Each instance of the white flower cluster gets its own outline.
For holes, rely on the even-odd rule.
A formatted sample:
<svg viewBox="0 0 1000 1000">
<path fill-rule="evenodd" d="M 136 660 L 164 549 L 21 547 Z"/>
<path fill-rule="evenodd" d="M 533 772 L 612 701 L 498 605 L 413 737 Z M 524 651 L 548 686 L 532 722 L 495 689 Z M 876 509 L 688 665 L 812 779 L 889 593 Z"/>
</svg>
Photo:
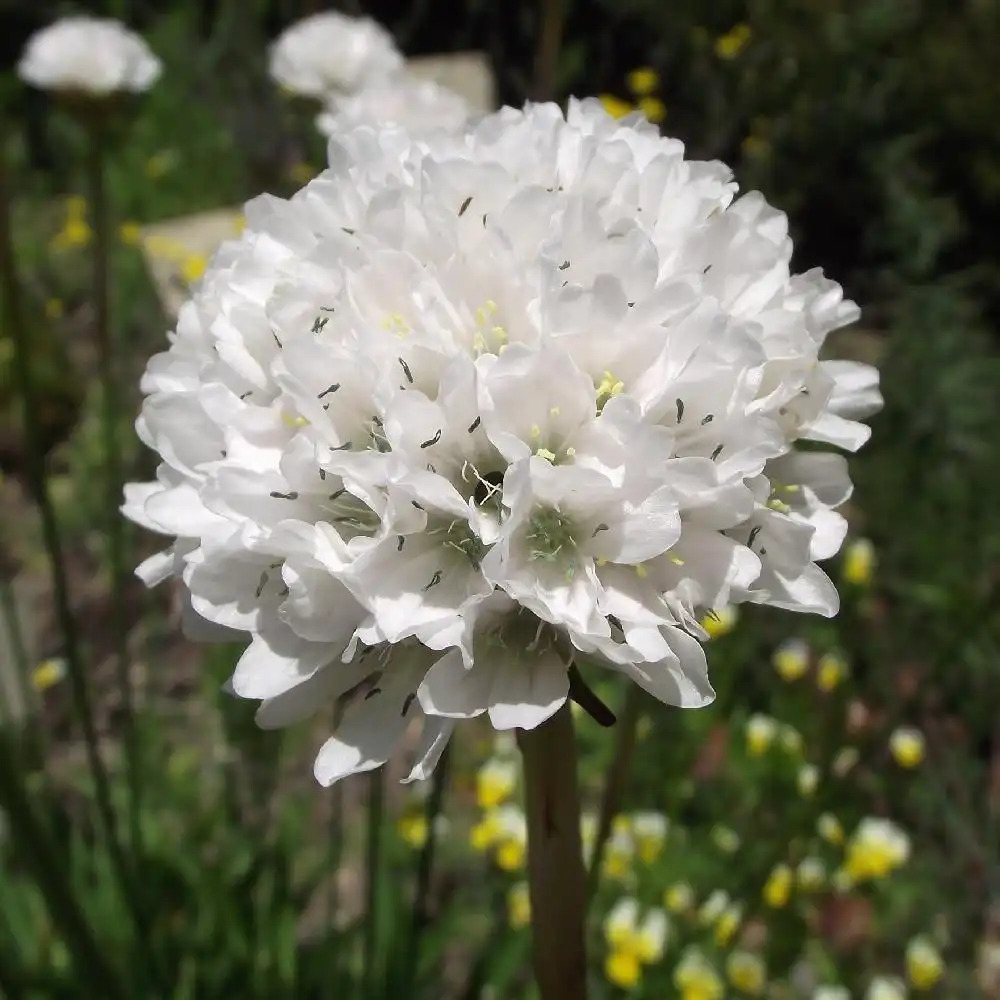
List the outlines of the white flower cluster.
<svg viewBox="0 0 1000 1000">
<path fill-rule="evenodd" d="M 441 129 L 457 132 L 465 128 L 473 114 L 469 104 L 458 94 L 430 80 L 422 80 L 402 72 L 350 95 L 331 99 L 324 110 L 316 119 L 316 128 L 327 138 L 360 125 L 377 123 L 404 127 L 411 135 L 421 135 Z"/>
<path fill-rule="evenodd" d="M 353 93 L 372 83 L 379 83 L 401 69 L 403 60 L 389 32 L 373 19 L 352 17 L 333 11 L 326 11 L 302 19 L 293 24 L 272 44 L 269 54 L 269 73 L 274 80 L 292 94 L 324 100 L 338 93 Z"/>
<path fill-rule="evenodd" d="M 439 129 L 462 130 L 470 120 L 473 111 L 460 95 L 431 81 L 416 78 L 404 70 L 403 58 L 389 32 L 375 21 L 330 11 L 304 18 L 287 29 L 270 48 L 270 72 L 273 79 L 288 92 L 323 102 L 323 111 L 316 117 L 316 128 L 327 137 L 365 124 L 398 125 L 417 135 Z"/>
<path fill-rule="evenodd" d="M 462 134 L 417 141 L 402 129 L 360 127 L 330 140 L 330 168 L 288 201 L 266 196 L 249 203 L 243 237 L 224 246 L 182 312 L 168 350 L 148 364 L 138 433 L 162 459 L 155 482 L 127 487 L 126 515 L 177 540 L 138 570 L 147 583 L 179 576 L 190 599 L 191 632 L 252 639 L 231 680 L 236 694 L 261 701 L 261 725 L 285 725 L 354 690 L 339 728 L 317 757 L 316 774 L 323 783 L 385 763 L 406 726 L 423 715 L 423 735 L 412 777 L 426 776 L 459 719 L 487 713 L 496 729 L 537 726 L 565 703 L 570 661 L 601 662 L 671 705 L 702 706 L 712 700 L 699 622 L 710 609 L 746 601 L 829 615 L 837 612 L 837 591 L 815 562 L 837 552 L 846 526 L 834 509 L 852 490 L 842 455 L 793 447 L 799 438 L 856 450 L 870 433 L 855 420 L 878 407 L 877 374 L 865 365 L 817 360 L 826 333 L 856 319 L 857 310 L 819 270 L 792 276 L 786 218 L 753 192 L 740 198 L 724 164 L 684 160 L 683 145 L 642 122 L 617 122 L 591 101 L 501 110 Z"/>
<path fill-rule="evenodd" d="M 28 41 L 17 70 L 23 80 L 37 88 L 95 97 L 106 97 L 119 92 L 142 92 L 148 89 L 160 75 L 161 63 L 149 49 L 143 39 L 116 20 L 87 17 L 66 17 L 35 33 Z"/>
</svg>

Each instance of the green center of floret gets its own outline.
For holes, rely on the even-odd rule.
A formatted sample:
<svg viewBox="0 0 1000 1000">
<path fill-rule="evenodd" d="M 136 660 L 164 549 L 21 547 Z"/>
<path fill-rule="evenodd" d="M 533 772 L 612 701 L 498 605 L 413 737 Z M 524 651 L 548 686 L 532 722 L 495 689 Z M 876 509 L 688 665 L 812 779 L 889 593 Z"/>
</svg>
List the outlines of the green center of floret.
<svg viewBox="0 0 1000 1000">
<path fill-rule="evenodd" d="M 569 517 L 555 508 L 550 507 L 537 509 L 530 519 L 526 536 L 532 559 L 552 562 L 571 557 L 576 551 L 575 526 Z"/>
</svg>

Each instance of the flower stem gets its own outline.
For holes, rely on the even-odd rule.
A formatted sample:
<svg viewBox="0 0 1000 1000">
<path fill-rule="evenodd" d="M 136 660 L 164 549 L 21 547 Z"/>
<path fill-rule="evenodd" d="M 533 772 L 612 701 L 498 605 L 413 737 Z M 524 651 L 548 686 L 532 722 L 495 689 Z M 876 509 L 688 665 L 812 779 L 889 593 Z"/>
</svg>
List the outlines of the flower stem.
<svg viewBox="0 0 1000 1000">
<path fill-rule="evenodd" d="M 90 121 L 89 185 L 94 228 L 93 285 L 96 344 L 101 377 L 101 435 L 104 448 L 104 460 L 107 563 L 110 574 L 112 631 L 124 730 L 124 753 L 129 805 L 129 836 L 133 851 L 140 850 L 139 789 L 140 762 L 127 645 L 128 633 L 125 537 L 125 522 L 119 511 L 123 488 L 122 453 L 119 429 L 120 407 L 120 382 L 118 356 L 111 325 L 110 294 L 110 222 L 106 188 L 105 165 L 106 124 L 100 116 Z"/>
<path fill-rule="evenodd" d="M 535 973 L 542 1000 L 586 1000 L 586 961 L 584 927 L 586 895 L 580 826 L 580 805 L 573 723 L 569 700 L 550 719 L 535 729 L 517 733 L 523 760 L 528 841 L 528 872 L 532 921 Z"/>
<path fill-rule="evenodd" d="M 366 890 L 366 907 L 362 979 L 362 997 L 367 998 L 375 995 L 377 976 L 376 964 L 378 957 L 380 915 L 379 911 L 381 879 L 383 819 L 384 815 L 384 776 L 381 769 L 375 769 L 369 776 L 368 809 L 366 839 L 367 839 L 365 865 L 367 879 Z"/>
<path fill-rule="evenodd" d="M 558 68 L 566 10 L 568 0 L 540 0 L 538 12 L 539 20 L 539 31 L 534 66 L 534 78 L 531 97 L 538 101 L 549 101 L 555 98 Z"/>
<path fill-rule="evenodd" d="M 636 685 L 630 683 L 622 714 L 617 723 L 617 732 L 612 761 L 607 772 L 587 880 L 587 898 L 592 898 L 600 877 L 604 853 L 615 818 L 622 808 L 625 788 L 635 747 L 642 700 L 642 690 Z"/>
</svg>

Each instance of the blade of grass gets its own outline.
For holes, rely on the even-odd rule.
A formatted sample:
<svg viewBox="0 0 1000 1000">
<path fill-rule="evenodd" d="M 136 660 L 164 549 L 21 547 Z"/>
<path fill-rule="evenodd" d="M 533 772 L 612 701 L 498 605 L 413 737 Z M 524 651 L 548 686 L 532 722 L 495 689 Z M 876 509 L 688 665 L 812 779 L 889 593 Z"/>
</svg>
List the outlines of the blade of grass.
<svg viewBox="0 0 1000 1000">
<path fill-rule="evenodd" d="M 20 753 L 13 740 L 0 731 L 0 803 L 12 832 L 11 845 L 33 876 L 46 901 L 51 918 L 63 936 L 67 947 L 74 957 L 78 974 L 85 976 L 98 995 L 114 1000 L 128 1000 L 130 994 L 93 936 L 87 919 L 77 902 L 47 828 L 39 819 L 33 804 L 28 797 L 19 765 Z"/>
<path fill-rule="evenodd" d="M 625 705 L 617 724 L 616 740 L 612 760 L 607 772 L 587 878 L 587 899 L 593 898 L 600 877 L 604 851 L 611 832 L 614 819 L 622 807 L 625 789 L 635 747 L 643 695 L 641 690 L 636 684 L 629 684 Z"/>
<path fill-rule="evenodd" d="M 12 583 L 5 574 L 0 577 L 0 624 L 6 633 L 12 659 L 13 670 L 6 670 L 11 664 L 0 665 L 0 671 L 4 671 L 4 678 L 0 678 L 0 724 L 22 722 L 28 710 L 30 668 Z M 0 560 L 4 555 L 0 549 Z"/>
<path fill-rule="evenodd" d="M 450 743 L 444 750 L 433 773 L 431 789 L 426 802 L 425 815 L 426 835 L 417 860 L 414 895 L 408 944 L 404 962 L 401 988 L 397 995 L 409 997 L 415 996 L 419 961 L 421 937 L 427 923 L 427 899 L 429 892 L 437 842 L 438 819 L 442 813 L 443 803 L 449 775 L 451 748 Z"/>
</svg>

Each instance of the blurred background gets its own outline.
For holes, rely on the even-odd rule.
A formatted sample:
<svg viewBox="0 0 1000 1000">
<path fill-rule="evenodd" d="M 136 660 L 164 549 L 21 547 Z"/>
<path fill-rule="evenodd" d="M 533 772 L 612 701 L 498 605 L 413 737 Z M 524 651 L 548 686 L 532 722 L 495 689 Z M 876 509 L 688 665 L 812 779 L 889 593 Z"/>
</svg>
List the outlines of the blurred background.
<svg viewBox="0 0 1000 1000">
<path fill-rule="evenodd" d="M 831 337 L 830 355 L 878 363 L 886 402 L 868 446 L 851 462 L 855 488 L 846 550 L 828 569 L 844 595 L 840 618 L 823 622 L 747 607 L 711 622 L 710 663 L 719 698 L 710 709 L 685 713 L 642 702 L 634 708 L 635 744 L 580 718 L 581 766 L 587 808 L 618 812 L 591 914 L 594 996 L 712 1000 L 725 996 L 886 1000 L 907 996 L 1000 999 L 1000 72 L 1000 4 L 993 0 L 579 0 L 374 0 L 338 8 L 383 22 L 408 58 L 479 52 L 501 103 L 598 95 L 614 114 L 639 109 L 688 146 L 688 156 L 730 163 L 743 190 L 758 189 L 789 215 L 797 271 L 820 265 L 863 307 L 860 325 Z M 310 759 L 333 720 L 287 733 L 258 733 L 251 706 L 220 693 L 238 649 L 195 647 L 181 639 L 175 596 L 130 581 L 124 603 L 114 600 L 101 532 L 108 516 L 97 481 L 103 456 L 90 269 L 94 249 L 82 134 L 47 97 L 20 84 L 13 69 L 29 35 L 62 13 L 87 11 L 120 18 L 142 34 L 165 67 L 110 157 L 108 195 L 114 222 L 112 305 L 119 367 L 129 388 L 120 435 L 126 479 L 148 479 L 154 465 L 131 433 L 140 372 L 171 326 L 169 298 L 200 277 L 209 255 L 201 213 L 223 209 L 234 228 L 240 204 L 263 191 L 289 195 L 322 167 L 323 144 L 267 78 L 267 43 L 295 19 L 334 5 L 306 0 L 110 0 L 74 3 L 0 1 L 0 99 L 23 327 L 40 393 L 30 439 L 20 409 L 11 330 L 0 326 L 0 998 L 519 998 L 531 995 L 517 782 L 508 747 L 470 725 L 445 777 L 428 790 L 355 781 L 324 791 L 312 783 Z M 62 566 L 54 576 L 30 472 L 40 468 L 62 536 Z M 60 614 L 60 579 L 75 621 L 89 697 L 72 684 Z M 670 932 L 658 945 L 620 914 L 624 899 L 669 912 Z M 128 529 L 130 566 L 156 545 Z M 599 693 L 620 712 L 625 693 L 611 682 Z M 153 282 L 156 256 L 170 257 L 170 277 Z M 98 746 L 107 774 L 95 778 L 91 747 Z M 128 662 L 128 687 L 114 669 L 119 654 Z"/>
</svg>

